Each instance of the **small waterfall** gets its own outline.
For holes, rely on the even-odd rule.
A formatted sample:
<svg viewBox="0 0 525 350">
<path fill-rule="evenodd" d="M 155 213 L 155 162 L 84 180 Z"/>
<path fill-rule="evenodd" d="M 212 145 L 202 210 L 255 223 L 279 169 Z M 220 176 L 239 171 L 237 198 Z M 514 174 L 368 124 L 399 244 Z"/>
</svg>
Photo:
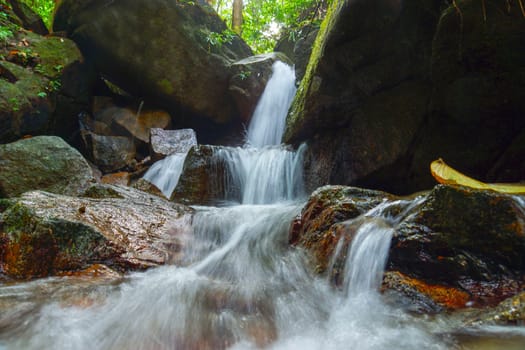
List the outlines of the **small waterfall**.
<svg viewBox="0 0 525 350">
<path fill-rule="evenodd" d="M 246 144 L 242 147 L 220 149 L 216 155 L 227 164 L 228 172 L 226 183 L 227 192 L 232 192 L 228 187 L 237 188 L 241 195 L 240 204 L 268 204 L 277 202 L 294 200 L 304 195 L 303 187 L 303 154 L 306 146 L 302 145 L 296 152 L 280 145 L 284 130 L 287 113 L 296 91 L 295 84 L 295 74 L 293 68 L 277 60 L 272 66 L 273 72 L 258 103 L 248 129 Z"/>
<path fill-rule="evenodd" d="M 225 148 L 218 151 L 217 156 L 223 159 L 227 165 L 228 171 L 227 181 L 228 185 L 238 189 L 241 195 L 240 202 L 244 204 L 266 204 L 297 199 L 304 195 L 303 176 L 303 155 L 305 146 L 301 146 L 296 152 L 280 147 L 266 147 L 261 149 L 249 148 Z"/>
<path fill-rule="evenodd" d="M 148 170 L 143 177 L 146 180 L 157 186 L 166 197 L 169 198 L 173 192 L 178 182 L 183 169 L 184 162 L 188 153 L 175 153 L 167 157 L 154 163 Z"/>
<path fill-rule="evenodd" d="M 270 145 L 279 145 L 281 141 L 285 126 L 286 116 L 296 92 L 295 81 L 295 72 L 293 68 L 280 61 L 276 61 L 272 67 L 272 75 L 266 86 L 264 91 L 257 105 L 248 128 L 246 143 L 252 147 L 258 148 Z"/>
<path fill-rule="evenodd" d="M 390 246 L 391 239 L 394 232 L 393 228 L 382 220 L 376 218 L 361 225 L 357 231 L 356 235 L 352 241 L 350 252 L 345 269 L 347 272 L 347 278 L 345 282 L 345 290 L 348 295 L 353 296 L 362 293 L 368 293 L 377 291 L 381 284 Z"/>
</svg>

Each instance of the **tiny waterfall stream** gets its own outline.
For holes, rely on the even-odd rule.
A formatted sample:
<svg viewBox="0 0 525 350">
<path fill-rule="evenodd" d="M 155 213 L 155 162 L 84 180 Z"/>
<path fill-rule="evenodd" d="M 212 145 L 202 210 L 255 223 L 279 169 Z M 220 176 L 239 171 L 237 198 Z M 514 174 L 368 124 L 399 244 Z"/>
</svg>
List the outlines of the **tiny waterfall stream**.
<svg viewBox="0 0 525 350">
<path fill-rule="evenodd" d="M 445 322 L 413 316 L 384 302 L 379 289 L 391 239 L 396 223 L 403 214 L 392 218 L 387 213 L 389 204 L 380 205 L 359 219 L 363 220 L 349 249 L 342 289 L 333 288 L 326 280 L 309 271 L 305 254 L 299 249 L 291 249 L 288 245 L 288 230 L 291 222 L 304 204 L 301 168 L 302 148 L 295 152 L 279 145 L 284 125 L 284 119 L 295 90 L 292 69 L 278 61 L 253 119 L 258 127 L 250 126 L 245 147 L 223 149 L 218 155 L 229 163 L 230 181 L 242 191 L 241 204 L 224 207 L 198 207 L 193 222 L 193 236 L 185 248 L 184 266 L 165 266 L 129 275 L 124 283 L 104 284 L 83 289 L 85 293 L 96 296 L 93 305 L 83 308 L 64 305 L 58 300 L 40 300 L 38 294 L 43 285 L 57 285 L 57 289 L 73 287 L 61 285 L 63 279 L 53 278 L 0 288 L 0 299 L 17 299 L 11 318 L 20 321 L 0 325 L 0 349 L 261 349 L 375 349 L 457 349 L 456 345 L 444 334 L 450 331 Z M 408 207 L 411 202 L 395 204 Z M 271 103 L 278 99 L 278 108 Z"/>
</svg>

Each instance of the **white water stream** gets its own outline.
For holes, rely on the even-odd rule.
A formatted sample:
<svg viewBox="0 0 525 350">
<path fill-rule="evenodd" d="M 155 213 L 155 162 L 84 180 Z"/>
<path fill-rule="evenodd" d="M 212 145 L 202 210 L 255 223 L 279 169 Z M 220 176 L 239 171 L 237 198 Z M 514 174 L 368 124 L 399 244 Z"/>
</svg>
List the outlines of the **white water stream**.
<svg viewBox="0 0 525 350">
<path fill-rule="evenodd" d="M 12 303 L 10 314 L 0 316 L 0 349 L 229 349 L 368 350 L 393 349 L 411 350 L 456 348 L 448 339 L 439 334 L 449 331 L 445 323 L 413 317 L 402 310 L 386 304 L 378 291 L 387 257 L 390 240 L 400 216 L 394 217 L 385 214 L 389 204 L 381 205 L 357 220 L 363 221 L 353 240 L 345 267 L 343 289 L 332 288 L 325 279 L 311 273 L 304 251 L 288 246 L 288 233 L 291 221 L 300 211 L 302 206 L 301 153 L 277 146 L 280 140 L 259 148 L 250 147 L 225 149 L 221 156 L 228 161 L 232 184 L 242 189 L 242 205 L 226 207 L 198 207 L 193 222 L 193 236 L 184 249 L 184 266 L 167 266 L 129 275 L 123 283 L 72 286 L 68 279 L 51 278 L 18 285 L 0 287 L 0 302 Z M 81 307 L 64 304 L 61 296 L 76 292 L 93 301 L 92 305 Z M 279 63 L 268 85 L 272 89 L 274 79 L 290 75 L 278 73 L 285 67 Z M 266 114 L 266 118 L 284 117 L 286 112 Z M 269 128 L 280 123 L 262 123 Z"/>
</svg>

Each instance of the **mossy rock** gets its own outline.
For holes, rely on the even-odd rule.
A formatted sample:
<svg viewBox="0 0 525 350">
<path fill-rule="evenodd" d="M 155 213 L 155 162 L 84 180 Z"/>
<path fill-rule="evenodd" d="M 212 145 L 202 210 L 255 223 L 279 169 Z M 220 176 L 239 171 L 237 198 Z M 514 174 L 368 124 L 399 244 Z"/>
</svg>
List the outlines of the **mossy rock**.
<svg viewBox="0 0 525 350">
<path fill-rule="evenodd" d="M 18 27 L 13 27 L 13 37 L 6 39 L 6 45 L 0 46 L 0 93 L 0 142 L 8 142 L 13 141 L 25 135 L 54 134 L 69 138 L 74 135 L 78 125 L 77 115 L 81 110 L 85 109 L 88 103 L 88 94 L 92 81 L 91 71 L 84 62 L 81 53 L 72 41 L 64 38 L 48 36 L 44 37 L 24 30 Z"/>
<path fill-rule="evenodd" d="M 27 191 L 39 189 L 57 193 L 77 195 L 82 193 L 94 180 L 92 171 L 88 163 L 77 150 L 73 148 L 60 138 L 55 136 L 38 136 L 7 144 L 0 145 L 0 197 L 15 197 Z"/>
<path fill-rule="evenodd" d="M 503 279 L 520 280 L 525 273 L 525 227 L 523 223 L 525 219 L 522 204 L 510 195 L 506 195 L 487 190 L 476 190 L 462 187 L 438 185 L 430 193 L 416 211 L 398 226 L 393 239 L 389 260 L 390 267 L 418 278 L 429 281 L 436 281 L 454 286 L 461 286 L 467 290 L 472 281 L 494 282 Z"/>
</svg>

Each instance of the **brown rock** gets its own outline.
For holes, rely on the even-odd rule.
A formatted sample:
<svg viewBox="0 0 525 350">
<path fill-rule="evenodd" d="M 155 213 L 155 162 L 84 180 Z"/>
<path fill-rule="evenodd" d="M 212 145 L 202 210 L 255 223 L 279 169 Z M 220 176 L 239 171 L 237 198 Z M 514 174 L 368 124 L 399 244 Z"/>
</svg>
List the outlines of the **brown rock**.
<svg viewBox="0 0 525 350">
<path fill-rule="evenodd" d="M 92 188 L 88 193 L 90 197 L 76 198 L 51 194 L 44 192 L 28 192 L 18 199 L 2 215 L 0 239 L 2 246 L 0 260 L 7 275 L 17 278 L 26 278 L 47 276 L 66 271 L 83 269 L 92 264 L 104 262 L 109 267 L 120 270 L 140 269 L 179 261 L 181 249 L 191 233 L 191 209 L 130 188 L 100 185 Z"/>
</svg>

